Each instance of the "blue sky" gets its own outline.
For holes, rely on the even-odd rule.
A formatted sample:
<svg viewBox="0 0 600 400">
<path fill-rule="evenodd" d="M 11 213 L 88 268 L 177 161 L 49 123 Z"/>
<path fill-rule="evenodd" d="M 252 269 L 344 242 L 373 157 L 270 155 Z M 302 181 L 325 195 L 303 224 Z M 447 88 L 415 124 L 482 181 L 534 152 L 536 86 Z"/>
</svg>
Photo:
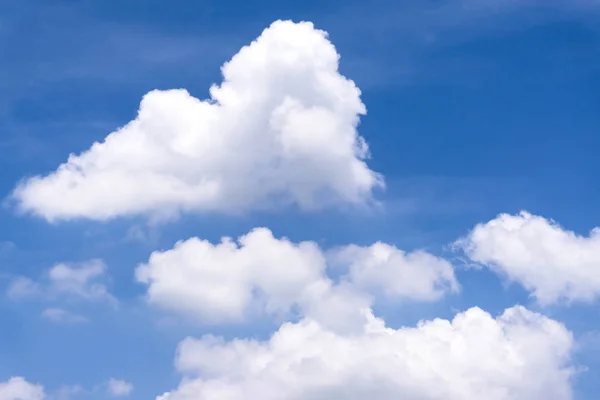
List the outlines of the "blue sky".
<svg viewBox="0 0 600 400">
<path fill-rule="evenodd" d="M 105 399 L 103 383 L 112 377 L 134 383 L 131 399 L 150 399 L 177 386 L 181 378 L 173 366 L 177 345 L 183 338 L 211 332 L 231 337 L 266 337 L 278 327 L 265 317 L 252 324 L 211 327 L 161 311 L 144 301 L 145 287 L 133 279 L 136 265 L 147 262 L 151 252 L 168 250 L 177 241 L 196 236 L 215 242 L 222 236 L 238 237 L 261 225 L 296 242 L 311 240 L 326 248 L 353 243 L 363 247 L 380 240 L 408 251 L 422 249 L 453 262 L 462 290 L 434 303 L 404 305 L 384 304 L 376 309 L 391 326 L 414 325 L 419 319 L 450 318 L 457 312 L 476 305 L 495 315 L 518 303 L 564 323 L 580 342 L 575 363 L 590 368 L 575 378 L 575 399 L 592 399 L 600 387 L 597 303 L 539 306 L 519 283 L 511 284 L 491 271 L 464 269 L 464 258 L 447 248 L 453 241 L 501 213 L 514 214 L 522 210 L 557 221 L 565 228 L 586 236 L 600 222 L 600 158 L 600 3 L 591 0 L 567 1 L 381 1 L 370 4 L 356 1 L 248 2 L 138 1 L 2 1 L 0 7 L 0 189 L 7 198 L 21 179 L 50 173 L 72 153 L 78 154 L 134 118 L 142 96 L 153 89 L 186 88 L 194 97 L 207 98 L 210 85 L 221 80 L 219 67 L 276 20 L 312 21 L 316 28 L 325 30 L 341 56 L 340 72 L 358 85 L 368 112 L 357 129 L 370 146 L 369 168 L 385 175 L 386 189 L 373 192 L 382 207 L 376 210 L 325 209 L 314 213 L 293 209 L 258 211 L 234 215 L 206 212 L 185 214 L 177 220 L 149 227 L 144 216 L 129 216 L 99 222 L 86 219 L 52 222 L 21 212 L 8 200 L 0 211 L 0 286 L 6 290 L 17 275 L 36 280 L 58 262 L 77 263 L 103 258 L 109 273 L 108 289 L 119 301 L 119 309 L 75 299 L 52 300 L 52 307 L 66 308 L 90 320 L 85 323 L 56 323 L 40 316 L 50 300 L 15 301 L 7 295 L 0 298 L 0 383 L 15 375 L 43 385 L 54 397 L 62 385 L 79 385 L 84 389 L 71 398 Z"/>
</svg>

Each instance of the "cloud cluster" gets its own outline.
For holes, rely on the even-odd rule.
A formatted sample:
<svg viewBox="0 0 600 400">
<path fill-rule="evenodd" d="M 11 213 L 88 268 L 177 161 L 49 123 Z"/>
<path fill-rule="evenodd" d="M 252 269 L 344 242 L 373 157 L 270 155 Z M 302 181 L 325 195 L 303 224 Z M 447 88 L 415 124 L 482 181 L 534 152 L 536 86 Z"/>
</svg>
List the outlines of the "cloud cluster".
<svg viewBox="0 0 600 400">
<path fill-rule="evenodd" d="M 567 400 L 572 398 L 572 379 L 575 369 L 570 358 L 574 345 L 571 333 L 558 322 L 518 306 L 508 309 L 497 319 L 477 307 L 460 313 L 451 321 L 444 320 L 422 321 L 417 327 L 393 329 L 374 315 L 371 307 L 378 294 L 389 300 L 406 299 L 432 301 L 459 288 L 450 262 L 421 251 L 407 253 L 383 242 L 366 247 L 351 245 L 324 252 L 313 242 L 294 243 L 284 238 L 278 240 L 267 228 L 258 228 L 234 241 L 227 237 L 217 244 L 195 238 L 177 243 L 171 250 L 153 253 L 148 261 L 137 269 L 138 280 L 148 285 L 148 299 L 157 305 L 190 315 L 204 322 L 223 323 L 243 320 L 249 312 L 278 313 L 298 322 L 286 322 L 266 341 L 238 339 L 231 341 L 209 335 L 199 339 L 188 338 L 179 345 L 176 365 L 184 377 L 179 388 L 160 396 L 156 400 L 263 399 L 291 399 L 304 400 L 336 398 L 367 399 L 376 396 L 383 399 L 480 399 L 505 400 L 546 399 Z M 340 277 L 334 280 L 327 274 L 333 267 Z M 476 258 L 462 239 L 466 254 Z M 291 309 L 299 312 L 293 318 L 287 314 Z"/>
<path fill-rule="evenodd" d="M 560 323 L 517 305 L 495 317 L 476 307 L 457 314 L 452 320 L 421 321 L 416 327 L 391 328 L 373 312 L 376 301 L 434 301 L 461 289 L 450 262 L 423 251 L 407 252 L 380 241 L 370 246 L 350 245 L 324 251 L 313 242 L 296 243 L 273 235 L 268 228 L 257 228 L 236 240 L 225 237 L 217 244 L 196 237 L 177 243 L 172 249 L 155 252 L 136 269 L 136 279 L 147 286 L 148 302 L 208 324 L 240 323 L 264 314 L 285 321 L 267 340 L 236 339 L 230 340 L 212 336 L 185 339 L 178 348 L 176 364 L 183 377 L 179 387 L 156 400 L 322 400 L 329 399 L 482 400 L 572 400 L 573 361 L 569 358 L 575 345 L 571 333 Z M 357 87 L 338 72 L 338 54 L 324 31 L 316 30 L 311 23 L 275 22 L 222 67 L 223 83 L 211 87 L 209 100 L 194 99 L 186 90 L 152 91 L 143 98 L 136 118 L 81 154 L 72 156 L 54 172 L 23 181 L 13 193 L 20 209 L 51 221 L 81 218 L 100 220 L 140 214 L 156 218 L 171 217 L 185 211 L 238 212 L 295 205 L 306 210 L 338 204 L 364 205 L 371 201 L 374 188 L 383 186 L 383 177 L 367 167 L 368 146 L 357 130 L 360 116 L 366 112 Z M 562 300 L 591 301 L 600 294 L 600 236 L 596 229 L 586 238 L 564 230 L 554 222 L 526 213 L 500 216 L 476 227 L 456 244 L 472 260 L 524 286 L 544 305 Z M 75 266 L 58 263 L 41 282 L 21 277 L 11 283 L 8 293 L 12 298 L 69 296 L 90 301 L 115 301 L 102 280 L 107 267 L 99 260 Z M 0 385 L 0 400 L 43 400 L 43 390 L 18 377 Z M 106 386 L 109 394 L 128 395 L 134 386 L 113 378 Z M 66 320 L 73 317 L 61 308 L 48 308 L 43 315 L 51 320 Z"/>
<path fill-rule="evenodd" d="M 177 368 L 186 375 L 179 388 L 156 399 L 159 400 L 207 400 L 217 399 L 238 400 L 255 399 L 272 400 L 287 399 L 294 400 L 341 399 L 364 400 L 375 398 L 389 400 L 401 398 L 408 400 L 517 400 L 535 399 L 564 400 L 572 398 L 571 379 L 574 371 L 569 366 L 573 340 L 569 332 L 561 324 L 520 307 L 513 307 L 495 319 L 480 309 L 473 308 L 457 315 L 452 321 L 442 320 L 425 321 L 413 328 L 391 329 L 381 320 L 371 316 L 360 334 L 340 335 L 309 319 L 283 325 L 268 341 L 236 340 L 228 342 L 210 335 L 199 339 L 185 339 L 178 348 Z"/>
<path fill-rule="evenodd" d="M 596 228 L 586 237 L 564 229 L 553 221 L 525 212 L 515 215 L 503 214 L 484 224 L 479 224 L 465 237 L 456 242 L 472 260 L 485 266 L 530 290 L 540 304 L 547 305 L 563 301 L 574 302 L 578 301 L 589 302 L 600 297 L 600 229 Z"/>
<path fill-rule="evenodd" d="M 194 238 L 176 244 L 173 249 L 152 254 L 148 262 L 138 267 L 136 274 L 139 281 L 148 285 L 148 299 L 159 306 L 193 315 L 204 322 L 217 323 L 243 320 L 247 313 L 265 312 L 270 314 L 285 315 L 297 307 L 302 315 L 309 315 L 324 324 L 335 324 L 339 326 L 353 326 L 356 320 L 364 320 L 363 312 L 371 303 L 368 289 L 373 289 L 373 294 L 382 288 L 391 296 L 417 300 L 436 300 L 445 293 L 459 289 L 451 264 L 423 251 L 407 254 L 387 244 L 378 243 L 370 247 L 349 246 L 337 249 L 332 255 L 337 268 L 345 268 L 348 272 L 335 282 L 327 276 L 328 258 L 314 242 L 293 243 L 284 238 L 278 239 L 267 228 L 257 228 L 238 239 L 238 243 L 227 237 L 217 244 Z"/>
<path fill-rule="evenodd" d="M 116 308 L 119 302 L 109 291 L 107 285 L 107 267 L 102 260 L 93 259 L 84 262 L 71 264 L 61 263 L 54 265 L 38 280 L 22 276 L 18 276 L 11 281 L 6 292 L 7 296 L 14 301 L 36 300 L 46 303 L 61 304 L 65 302 L 72 304 L 82 301 L 108 304 Z M 60 307 L 52 306 L 43 310 L 41 316 L 49 321 L 57 323 L 83 323 L 89 321 L 86 317 Z"/>
<path fill-rule="evenodd" d="M 27 179 L 16 188 L 13 195 L 22 211 L 36 214 L 50 221 L 80 218 L 102 220 L 133 214 L 149 214 L 156 218 L 172 217 L 182 211 L 208 211 L 231 212 L 294 205 L 304 209 L 313 209 L 341 202 L 359 205 L 371 201 L 372 189 L 383 185 L 383 178 L 367 167 L 368 146 L 357 130 L 359 116 L 366 113 L 358 87 L 338 72 L 339 56 L 326 34 L 307 22 L 295 24 L 289 21 L 277 21 L 265 30 L 258 39 L 242 49 L 222 67 L 223 82 L 211 87 L 209 100 L 199 100 L 183 89 L 151 92 L 144 96 L 135 119 L 79 155 L 73 155 L 52 174 Z"/>
<path fill-rule="evenodd" d="M 63 296 L 72 297 L 89 301 L 106 301 L 115 305 L 117 301 L 110 293 L 105 283 L 107 267 L 102 260 L 95 259 L 76 264 L 59 263 L 50 268 L 40 281 L 35 281 L 29 278 L 21 276 L 14 279 L 7 289 L 7 293 L 10 298 L 17 300 L 32 298 L 40 298 L 53 300 Z"/>
</svg>

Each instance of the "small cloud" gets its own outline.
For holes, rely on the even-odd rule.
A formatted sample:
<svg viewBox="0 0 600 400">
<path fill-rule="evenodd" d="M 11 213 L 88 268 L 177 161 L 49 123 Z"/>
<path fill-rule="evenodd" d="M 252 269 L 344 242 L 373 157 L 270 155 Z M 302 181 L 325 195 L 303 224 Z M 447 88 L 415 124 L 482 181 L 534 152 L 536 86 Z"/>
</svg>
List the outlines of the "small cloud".
<svg viewBox="0 0 600 400">
<path fill-rule="evenodd" d="M 115 397 L 128 396 L 133 390 L 133 385 L 127 381 L 111 378 L 107 383 L 107 393 L 111 396 Z"/>
<path fill-rule="evenodd" d="M 28 278 L 24 277 L 18 277 L 12 281 L 7 290 L 7 295 L 10 299 L 15 300 L 23 300 L 32 298 L 37 296 L 41 294 L 43 290 L 39 284 Z"/>
<path fill-rule="evenodd" d="M 545 306 L 556 304 L 590 303 L 600 297 L 600 274 L 597 267 L 600 263 L 600 227 L 595 228 L 588 235 L 582 235 L 563 227 L 552 220 L 523 211 L 516 215 L 502 214 L 485 223 L 477 224 L 467 236 L 461 238 L 454 243 L 455 248 L 463 251 L 470 260 L 487 268 L 500 276 L 506 277 L 511 282 L 516 282 L 532 294 L 540 305 Z"/>
<path fill-rule="evenodd" d="M 10 241 L 0 241 L 0 256 L 3 256 L 16 249 L 16 244 Z"/>
<path fill-rule="evenodd" d="M 77 385 L 63 385 L 58 390 L 52 398 L 58 400 L 70 400 L 74 396 L 82 394 L 84 390 L 81 386 Z"/>
<path fill-rule="evenodd" d="M 73 266 L 63 263 L 58 264 L 51 268 L 48 274 L 51 288 L 58 292 L 74 295 L 91 301 L 102 300 L 106 300 L 113 303 L 117 300 L 109 293 L 105 284 L 96 281 L 105 275 L 107 267 L 101 260 L 91 260 L 79 265 Z"/>
<path fill-rule="evenodd" d="M 138 225 L 134 225 L 129 228 L 126 233 L 125 238 L 126 241 L 143 242 L 147 241 L 148 239 L 147 233 Z"/>
<path fill-rule="evenodd" d="M 72 313 L 63 309 L 57 308 L 46 308 L 42 313 L 42 317 L 53 322 L 60 323 L 82 323 L 89 322 L 87 318 L 77 314 Z"/>
<path fill-rule="evenodd" d="M 53 301 L 59 298 L 68 297 L 96 302 L 105 301 L 116 307 L 118 303 L 117 299 L 110 294 L 106 285 L 106 265 L 100 260 L 90 260 L 79 264 L 59 263 L 48 270 L 47 274 L 38 281 L 25 277 L 17 277 L 10 284 L 7 290 L 8 297 L 14 300 L 23 300 L 37 298 Z"/>
<path fill-rule="evenodd" d="M 129 228 L 125 234 L 124 241 L 129 242 L 136 242 L 144 244 L 153 244 L 157 242 L 159 237 L 159 232 L 156 226 L 149 226 L 143 227 L 139 225 L 134 225 Z"/>
</svg>

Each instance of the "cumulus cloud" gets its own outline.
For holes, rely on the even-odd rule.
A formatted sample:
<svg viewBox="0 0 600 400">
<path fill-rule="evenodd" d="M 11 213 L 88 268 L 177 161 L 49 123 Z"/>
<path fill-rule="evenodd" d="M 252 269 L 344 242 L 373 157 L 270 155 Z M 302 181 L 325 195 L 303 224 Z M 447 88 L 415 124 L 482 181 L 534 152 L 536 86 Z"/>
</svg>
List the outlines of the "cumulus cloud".
<svg viewBox="0 0 600 400">
<path fill-rule="evenodd" d="M 423 300 L 435 300 L 447 291 L 454 290 L 458 287 L 450 263 L 423 252 L 406 254 L 395 248 L 381 243 L 369 248 L 355 246 L 339 249 L 335 256 L 335 264 L 346 263 L 350 273 L 335 283 L 327 274 L 327 257 L 314 242 L 293 243 L 285 238 L 277 239 L 267 228 L 257 228 L 238 239 L 237 243 L 227 237 L 217 244 L 195 238 L 177 243 L 172 250 L 152 253 L 147 264 L 140 265 L 136 271 L 138 281 L 147 284 L 149 301 L 163 307 L 191 314 L 206 322 L 218 323 L 243 320 L 248 312 L 265 312 L 270 314 L 285 315 L 295 309 L 324 323 L 347 327 L 364 319 L 364 311 L 369 309 L 371 300 L 367 290 L 371 284 L 385 286 L 395 296 Z"/>
<path fill-rule="evenodd" d="M 110 396 L 117 397 L 128 396 L 133 390 L 133 385 L 127 381 L 111 378 L 107 384 L 107 392 Z"/>
<path fill-rule="evenodd" d="M 448 292 L 456 292 L 459 288 L 452 265 L 447 261 L 423 251 L 418 251 L 407 253 L 395 247 L 384 243 L 379 242 L 367 247 L 351 245 L 332 253 L 332 257 L 335 262 L 346 266 L 349 270 L 348 279 L 356 285 L 374 292 L 382 291 L 388 298 L 407 298 L 428 301 L 437 300 Z"/>
<path fill-rule="evenodd" d="M 21 377 L 14 377 L 5 382 L 0 382 L 0 400 L 43 400 L 46 398 L 43 387 L 40 385 L 30 383 Z"/>
<path fill-rule="evenodd" d="M 32 298 L 39 298 L 53 300 L 63 296 L 72 297 L 89 301 L 106 301 L 116 306 L 117 301 L 109 292 L 105 283 L 107 267 L 102 260 L 93 259 L 79 264 L 73 264 L 59 263 L 52 267 L 39 282 L 26 277 L 18 277 L 12 281 L 8 288 L 7 293 L 10 298 L 17 300 Z"/>
<path fill-rule="evenodd" d="M 469 258 L 518 283 L 531 292 L 540 304 L 547 305 L 563 301 L 573 302 L 578 301 L 589 302 L 597 299 L 600 294 L 600 229 L 596 228 L 586 237 L 563 228 L 555 222 L 526 212 L 522 212 L 516 215 L 502 214 L 487 223 L 477 225 L 467 236 L 459 240 L 456 244 L 463 249 Z"/>
<path fill-rule="evenodd" d="M 372 189 L 383 185 L 382 177 L 367 167 L 368 146 L 357 130 L 360 115 L 367 113 L 358 88 L 338 71 L 339 55 L 325 33 L 307 22 L 276 21 L 253 42 L 243 48 L 222 67 L 223 83 L 210 87 L 210 99 L 200 101 L 185 90 L 152 91 L 144 96 L 135 119 L 78 155 L 73 154 L 51 174 L 27 179 L 17 186 L 13 195 L 22 211 L 36 214 L 50 221 L 79 218 L 103 220 L 125 215 L 146 214 L 161 218 L 192 210 L 230 212 L 293 205 L 308 210 L 337 203 L 364 204 L 372 199 Z"/>
<path fill-rule="evenodd" d="M 227 341 L 213 336 L 186 339 L 179 345 L 176 366 L 185 376 L 178 389 L 160 396 L 156 400 L 202 400 L 217 399 L 240 400 L 251 399 L 276 400 L 283 398 L 293 400 L 341 399 L 364 400 L 370 399 L 441 400 L 528 400 L 533 399 L 568 400 L 572 399 L 571 380 L 574 373 L 570 358 L 573 347 L 573 337 L 560 323 L 518 306 L 506 310 L 501 316 L 495 318 L 477 307 L 458 314 L 452 321 L 439 319 L 421 322 L 417 326 L 394 329 L 385 326 L 385 322 L 371 315 L 360 334 L 341 335 L 310 319 L 284 324 L 268 341 L 240 340 Z"/>
</svg>

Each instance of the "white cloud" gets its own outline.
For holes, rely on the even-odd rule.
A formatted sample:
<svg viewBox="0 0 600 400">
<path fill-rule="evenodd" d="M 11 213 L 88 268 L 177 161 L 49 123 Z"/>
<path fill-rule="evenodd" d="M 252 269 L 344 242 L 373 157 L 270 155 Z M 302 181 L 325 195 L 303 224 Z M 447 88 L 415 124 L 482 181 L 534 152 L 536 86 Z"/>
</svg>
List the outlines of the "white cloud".
<svg viewBox="0 0 600 400">
<path fill-rule="evenodd" d="M 88 319 L 80 315 L 72 313 L 66 310 L 59 308 L 46 308 L 42 313 L 42 317 L 54 322 L 61 323 L 83 323 L 88 321 Z"/>
<path fill-rule="evenodd" d="M 407 253 L 393 246 L 379 242 L 371 246 L 365 247 L 350 245 L 333 253 L 333 258 L 336 263 L 341 263 L 348 266 L 349 270 L 348 279 L 357 286 L 376 292 L 383 291 L 385 295 L 391 298 L 407 298 L 428 301 L 437 300 L 449 291 L 456 292 L 459 288 L 452 265 L 447 261 L 423 251 L 418 251 Z"/>
<path fill-rule="evenodd" d="M 133 385 L 127 381 L 111 378 L 107 384 L 107 393 L 112 396 L 117 397 L 124 396 L 128 396 L 133 390 Z"/>
<path fill-rule="evenodd" d="M 418 327 L 394 329 L 386 327 L 384 321 L 371 317 L 360 334 L 340 335 L 309 319 L 283 325 L 268 341 L 240 340 L 226 341 L 209 335 L 199 339 L 187 338 L 179 345 L 176 366 L 185 377 L 177 389 L 156 398 L 162 400 L 208 400 L 217 399 L 240 400 L 251 399 L 274 400 L 283 399 L 296 400 L 339 399 L 364 400 L 370 399 L 439 400 L 527 400 L 535 399 L 558 400 L 572 400 L 571 379 L 574 371 L 569 357 L 573 349 L 572 335 L 559 323 L 518 306 L 507 310 L 496 319 L 477 307 L 459 314 L 451 321 L 439 319 L 419 323 Z"/>
<path fill-rule="evenodd" d="M 335 263 L 350 262 L 350 275 L 336 284 L 327 276 L 327 258 L 314 242 L 293 243 L 286 239 L 277 239 L 267 228 L 257 228 L 235 241 L 225 237 L 218 245 L 196 238 L 177 243 L 172 250 L 152 253 L 148 263 L 138 267 L 136 273 L 138 281 L 148 284 L 148 301 L 166 308 L 189 313 L 206 322 L 218 323 L 243 320 L 247 313 L 266 312 L 270 314 L 284 315 L 295 309 L 324 323 L 347 328 L 364 319 L 364 310 L 368 310 L 371 300 L 363 290 L 366 284 L 376 283 L 387 286 L 394 295 L 421 300 L 436 300 L 446 291 L 455 289 L 457 285 L 451 266 L 446 262 L 422 252 L 405 255 L 399 250 L 381 243 L 369 248 L 354 246 L 337 251 Z M 373 262 L 373 248 L 380 249 L 390 257 L 389 262 Z M 356 254 L 356 259 L 343 259 Z M 414 288 L 406 283 L 415 282 Z"/>
<path fill-rule="evenodd" d="M 103 220 L 130 214 L 149 214 L 155 218 L 163 218 L 190 210 L 234 212 L 295 204 L 304 209 L 311 209 L 337 203 L 363 204 L 371 200 L 372 189 L 383 185 L 382 177 L 369 169 L 364 160 L 368 155 L 367 145 L 356 129 L 360 116 L 366 112 L 358 87 L 338 72 L 338 54 L 326 34 L 307 22 L 276 21 L 257 38 L 222 66 L 223 82 L 210 88 L 210 99 L 201 101 L 184 90 L 152 91 L 144 96 L 136 119 L 79 155 L 73 155 L 51 175 L 34 177 L 19 184 L 13 194 L 20 209 L 53 220 L 84 218 Z"/>
<path fill-rule="evenodd" d="M 42 386 L 30 383 L 21 377 L 14 377 L 5 382 L 0 382 L 0 400 L 42 400 L 46 397 Z"/>
<path fill-rule="evenodd" d="M 105 283 L 107 266 L 100 260 L 94 259 L 78 264 L 72 264 L 60 263 L 50 268 L 45 277 L 39 282 L 34 281 L 29 278 L 23 277 L 18 277 L 12 281 L 7 291 L 8 296 L 15 300 L 37 297 L 48 300 L 54 300 L 62 296 L 69 296 L 90 301 L 106 301 L 116 306 L 117 301 L 109 292 Z"/>
<path fill-rule="evenodd" d="M 524 212 L 517 215 L 502 214 L 487 223 L 477 225 L 468 236 L 457 241 L 457 245 L 474 261 L 483 265 L 513 281 L 517 282 L 532 293 L 540 304 L 547 305 L 565 300 L 569 302 L 578 301 L 591 302 L 600 296 L 600 229 L 596 228 L 586 237 L 564 229 L 553 221 Z"/>
<path fill-rule="evenodd" d="M 272 312 L 286 312 L 302 295 L 303 290 L 309 285 L 322 279 L 326 261 L 316 245 L 310 242 L 302 243 L 298 246 L 284 239 L 276 239 L 268 229 L 258 228 L 239 238 L 239 245 L 228 238 L 223 238 L 221 243 L 214 245 L 210 242 L 194 238 L 177 243 L 172 250 L 161 252 L 154 252 L 146 265 L 140 266 L 136 272 L 138 280 L 149 285 L 148 296 L 150 301 L 169 308 L 193 312 L 203 319 L 216 322 L 241 319 L 258 290 L 264 295 L 265 307 Z"/>
<path fill-rule="evenodd" d="M 51 287 L 55 290 L 60 292 L 72 294 L 88 300 L 105 300 L 114 301 L 113 297 L 109 294 L 106 285 L 102 283 L 98 283 L 96 280 L 105 276 L 107 268 L 105 264 L 100 260 L 92 260 L 76 266 L 71 266 L 63 263 L 55 265 L 49 272 L 49 278 Z"/>
</svg>

